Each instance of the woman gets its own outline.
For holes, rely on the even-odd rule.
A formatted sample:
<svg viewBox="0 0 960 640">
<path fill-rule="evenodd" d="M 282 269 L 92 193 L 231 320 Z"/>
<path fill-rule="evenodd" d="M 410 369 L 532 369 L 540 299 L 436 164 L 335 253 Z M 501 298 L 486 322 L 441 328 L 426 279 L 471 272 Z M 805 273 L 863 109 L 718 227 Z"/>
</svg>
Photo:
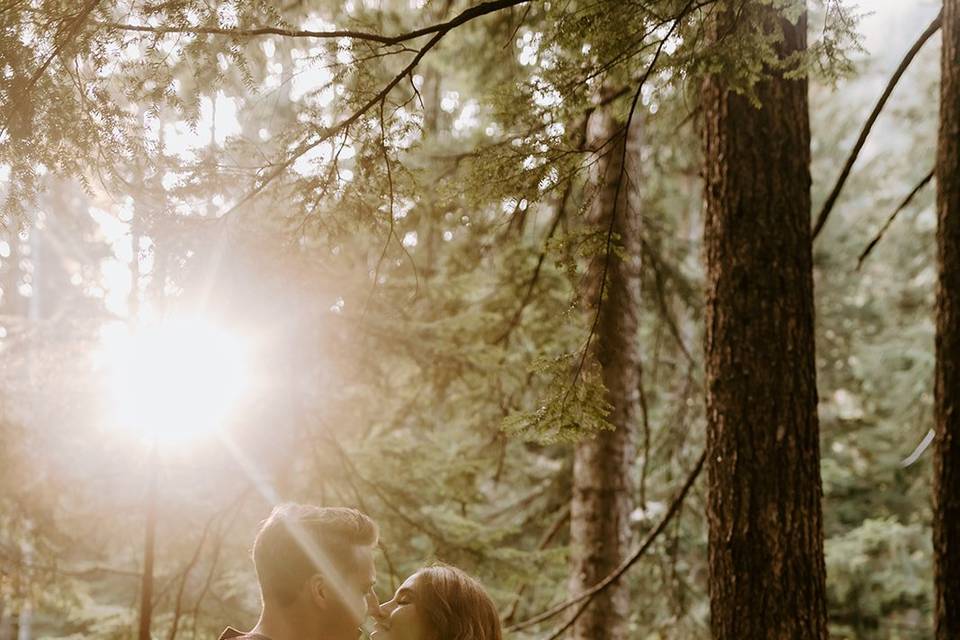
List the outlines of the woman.
<svg viewBox="0 0 960 640">
<path fill-rule="evenodd" d="M 398 589 L 392 600 L 380 606 L 376 624 L 371 636 L 375 640 L 501 640 L 502 636 L 498 612 L 493 602 L 479 583 L 464 572 L 452 566 L 438 565 L 422 569 L 409 577 Z"/>
</svg>

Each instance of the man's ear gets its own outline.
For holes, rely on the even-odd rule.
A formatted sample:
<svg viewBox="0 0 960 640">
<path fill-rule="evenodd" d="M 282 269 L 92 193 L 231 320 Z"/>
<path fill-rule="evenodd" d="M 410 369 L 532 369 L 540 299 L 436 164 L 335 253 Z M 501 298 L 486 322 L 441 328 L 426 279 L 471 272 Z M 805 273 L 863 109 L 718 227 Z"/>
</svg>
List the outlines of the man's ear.
<svg viewBox="0 0 960 640">
<path fill-rule="evenodd" d="M 314 574 L 307 580 L 308 597 L 312 603 L 319 607 L 325 607 L 327 604 L 327 596 L 323 576 L 320 574 Z"/>
</svg>

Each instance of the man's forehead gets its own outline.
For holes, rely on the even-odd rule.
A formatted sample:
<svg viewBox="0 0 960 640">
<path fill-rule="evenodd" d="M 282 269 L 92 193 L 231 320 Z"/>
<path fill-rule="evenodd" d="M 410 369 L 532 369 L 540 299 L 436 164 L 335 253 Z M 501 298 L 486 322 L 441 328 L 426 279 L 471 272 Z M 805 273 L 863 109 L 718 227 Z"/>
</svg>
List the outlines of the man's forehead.
<svg viewBox="0 0 960 640">
<path fill-rule="evenodd" d="M 363 577 L 368 578 L 374 582 L 376 578 L 376 569 L 374 559 L 374 547 L 358 545 L 354 547 L 354 554 L 355 566 L 359 575 Z"/>
</svg>

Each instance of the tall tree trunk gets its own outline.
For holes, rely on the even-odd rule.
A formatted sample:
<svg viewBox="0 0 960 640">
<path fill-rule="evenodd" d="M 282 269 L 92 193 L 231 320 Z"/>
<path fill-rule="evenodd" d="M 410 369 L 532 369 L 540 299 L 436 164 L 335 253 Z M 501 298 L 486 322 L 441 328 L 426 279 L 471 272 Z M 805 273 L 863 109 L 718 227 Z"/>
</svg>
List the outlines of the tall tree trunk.
<svg viewBox="0 0 960 640">
<path fill-rule="evenodd" d="M 588 214 L 588 223 L 605 237 L 613 219 L 613 231 L 622 251 L 611 251 L 609 261 L 602 255 L 593 260 L 588 270 L 583 297 L 592 319 L 600 303 L 591 357 L 599 364 L 611 409 L 608 419 L 614 428 L 577 444 L 574 456 L 573 493 L 571 505 L 571 540 L 573 548 L 571 592 L 578 593 L 605 578 L 626 556 L 630 540 L 629 518 L 632 507 L 631 468 L 635 458 L 632 434 L 638 417 L 639 377 L 638 320 L 640 288 L 639 281 L 639 259 L 638 210 L 630 195 L 630 181 L 637 178 L 621 171 L 625 142 L 632 149 L 637 136 L 617 134 L 617 140 L 606 148 L 605 154 L 593 167 L 592 182 L 596 190 Z M 573 633 L 576 640 L 620 640 L 627 637 L 627 622 L 630 608 L 628 583 L 621 581 L 597 596 L 576 622 Z M 609 141 L 619 128 L 607 109 L 600 109 L 591 116 L 587 133 L 587 144 L 596 150 Z M 606 277 L 601 305 L 600 296 L 606 262 Z"/>
<path fill-rule="evenodd" d="M 936 315 L 935 419 L 936 443 L 934 462 L 934 512 L 933 529 L 936 603 L 935 622 L 937 640 L 960 639 L 960 396 L 960 261 L 960 0 L 944 0 L 942 32 L 940 121 L 936 170 L 938 219 L 937 256 L 939 275 Z"/>
<path fill-rule="evenodd" d="M 806 79 L 788 79 L 768 68 L 756 88 L 761 108 L 729 89 L 719 75 L 708 79 L 704 86 L 706 207 L 705 238 L 707 277 L 706 348 L 709 556 L 712 637 L 719 640 L 810 640 L 827 638 L 814 332 L 814 312 L 810 218 L 810 136 Z M 741 15 L 735 24 L 731 12 L 721 12 L 711 28 L 713 37 L 738 38 L 741 25 L 760 24 L 766 34 L 782 31 L 784 37 L 776 51 L 781 59 L 806 48 L 806 15 L 793 25 L 771 7 L 752 1 Z"/>
</svg>

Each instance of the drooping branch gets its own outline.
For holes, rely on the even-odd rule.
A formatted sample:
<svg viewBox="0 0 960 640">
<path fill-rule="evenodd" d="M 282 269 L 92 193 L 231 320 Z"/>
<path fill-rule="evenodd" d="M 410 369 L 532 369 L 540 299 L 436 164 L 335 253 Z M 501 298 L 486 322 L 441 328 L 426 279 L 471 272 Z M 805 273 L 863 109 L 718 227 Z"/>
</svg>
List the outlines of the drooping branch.
<svg viewBox="0 0 960 640">
<path fill-rule="evenodd" d="M 931 169 L 919 182 L 901 202 L 889 217 L 871 241 L 867 245 L 858 258 L 857 271 L 861 268 L 863 263 L 870 254 L 899 214 L 904 209 L 908 206 L 918 192 L 922 190 L 934 178 L 935 169 Z"/>
<path fill-rule="evenodd" d="M 394 238 L 402 249 L 404 245 L 397 236 L 395 228 L 395 196 L 392 169 L 386 139 L 386 123 L 384 117 L 384 100 L 381 100 L 379 111 L 380 135 L 380 145 L 384 161 L 388 183 L 388 195 L 389 199 L 388 214 L 388 229 L 382 250 L 375 266 L 372 285 L 361 313 L 361 319 L 365 318 L 370 304 L 377 289 L 380 277 L 380 272 L 391 242 Z M 416 277 L 416 268 L 411 256 L 410 258 Z M 419 280 L 417 276 L 417 292 L 419 292 Z"/>
<path fill-rule="evenodd" d="M 613 238 L 618 204 L 625 176 L 628 145 L 624 139 L 620 167 L 620 172 L 617 180 L 610 220 L 606 233 L 605 256 L 597 300 L 597 308 L 571 384 L 564 396 L 562 406 L 565 407 L 568 397 L 575 387 L 584 368 L 592 340 L 595 334 L 600 320 L 602 304 L 613 253 Z M 643 88 L 653 71 L 666 43 L 670 39 L 682 19 L 694 8 L 694 0 L 689 0 L 673 21 L 669 29 L 660 42 L 635 91 L 622 133 L 625 139 L 629 132 Z"/>
<path fill-rule="evenodd" d="M 455 28 L 473 19 L 530 0 L 499 0 L 495 2 L 488 2 L 466 10 L 451 20 L 442 24 L 441 28 L 418 34 L 433 33 L 433 37 L 419 50 L 412 60 L 379 91 L 349 116 L 335 125 L 321 129 L 315 137 L 305 140 L 283 161 L 272 171 L 260 180 L 255 187 L 224 213 L 221 219 L 227 219 L 234 212 L 255 198 L 270 184 L 287 170 L 296 160 L 354 123 L 376 105 L 383 102 L 392 90 L 415 69 L 425 55 L 448 33 Z"/>
<path fill-rule="evenodd" d="M 226 28 L 196 26 L 178 27 L 141 25 L 107 22 L 95 22 L 96 26 L 122 31 L 146 33 L 159 35 L 174 34 L 219 35 L 237 38 L 245 38 L 272 35 L 293 38 L 334 39 L 344 38 L 390 45 L 406 42 L 423 36 L 447 32 L 477 17 L 529 2 L 532 0 L 492 0 L 469 8 L 450 20 L 392 36 L 356 30 L 332 30 L 322 31 L 280 28 L 282 27 Z"/>
<path fill-rule="evenodd" d="M 529 628 L 554 617 L 574 606 L 582 603 L 576 614 L 550 637 L 556 638 L 572 625 L 593 598 L 618 580 L 643 556 L 653 543 L 662 533 L 680 508 L 699 475 L 705 462 L 706 453 L 704 451 L 658 524 L 646 537 L 639 547 L 612 572 L 608 576 L 591 588 L 541 613 L 515 625 L 506 628 L 506 632 L 514 632 Z"/>
<path fill-rule="evenodd" d="M 50 53 L 22 87 L 17 88 L 14 97 L 15 105 L 12 113 L 7 115 L 2 126 L 0 126 L 0 136 L 8 130 L 11 120 L 18 111 L 15 104 L 25 104 L 31 99 L 30 94 L 33 88 L 45 72 L 54 59 L 70 44 L 77 35 L 88 17 L 99 4 L 100 0 L 90 0 L 72 19 L 72 23 L 67 27 L 65 22 L 58 31 L 65 30 L 63 38 L 55 45 Z"/>
<path fill-rule="evenodd" d="M 842 170 L 832 190 L 821 208 L 812 232 L 812 238 L 816 239 L 823 227 L 835 204 L 857 158 L 874 124 L 899 80 L 916 55 L 930 37 L 940 29 L 943 15 L 942 10 L 920 36 L 901 61 L 864 125 L 858 139 L 850 153 Z"/>
</svg>

